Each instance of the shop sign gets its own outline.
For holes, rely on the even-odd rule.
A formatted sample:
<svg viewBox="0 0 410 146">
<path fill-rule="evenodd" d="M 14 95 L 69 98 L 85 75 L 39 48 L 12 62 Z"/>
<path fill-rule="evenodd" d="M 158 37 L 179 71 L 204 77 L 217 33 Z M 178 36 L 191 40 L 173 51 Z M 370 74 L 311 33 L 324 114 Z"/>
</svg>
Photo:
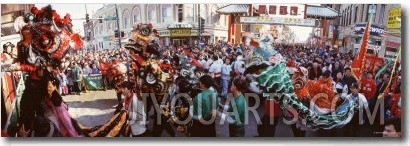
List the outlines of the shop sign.
<svg viewBox="0 0 410 146">
<path fill-rule="evenodd" d="M 367 49 L 372 50 L 380 50 L 381 48 L 381 46 L 373 45 L 368 44 L 367 47 Z M 361 44 L 354 44 L 354 48 L 361 48 Z"/>
<path fill-rule="evenodd" d="M 191 30 L 191 35 L 189 36 L 198 36 L 198 30 Z"/>
<path fill-rule="evenodd" d="M 282 24 L 287 25 L 306 26 L 313 27 L 317 26 L 314 24 L 316 24 L 314 19 L 307 19 L 297 18 L 279 17 L 240 17 L 240 23 L 253 24 Z"/>
<path fill-rule="evenodd" d="M 372 24 L 370 30 L 370 35 L 375 36 L 379 36 L 379 37 L 383 36 L 386 32 L 387 31 L 383 28 L 376 25 Z M 364 34 L 363 33 L 366 27 L 366 23 L 362 23 L 364 24 L 356 24 L 354 30 L 355 30 L 355 34 L 358 35 Z"/>
<path fill-rule="evenodd" d="M 388 21 L 387 28 L 400 28 L 401 26 L 401 8 L 394 8 L 389 11 L 389 19 Z"/>
<path fill-rule="evenodd" d="M 171 35 L 172 36 L 190 36 L 191 34 L 191 30 L 189 29 L 172 29 L 171 31 L 170 29 Z"/>
<path fill-rule="evenodd" d="M 166 37 L 170 36 L 170 31 L 168 30 L 161 30 L 163 31 L 158 31 L 159 38 L 160 37 Z"/>
</svg>

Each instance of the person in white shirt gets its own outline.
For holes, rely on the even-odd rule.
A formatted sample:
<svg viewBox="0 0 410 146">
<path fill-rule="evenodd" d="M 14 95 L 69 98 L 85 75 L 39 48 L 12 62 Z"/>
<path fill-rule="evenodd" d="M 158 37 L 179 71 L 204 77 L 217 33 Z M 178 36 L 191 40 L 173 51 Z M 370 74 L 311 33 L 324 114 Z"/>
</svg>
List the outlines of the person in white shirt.
<svg viewBox="0 0 410 146">
<path fill-rule="evenodd" d="M 223 62 L 222 60 L 217 57 L 219 56 L 214 55 L 213 58 L 214 61 L 210 67 L 209 71 L 210 75 L 214 78 L 215 82 L 220 85 L 222 81 L 221 74 Z M 222 91 L 221 87 L 218 87 L 217 90 L 220 95 Z"/>
<path fill-rule="evenodd" d="M 332 65 L 330 63 L 326 62 L 324 66 L 323 68 L 322 66 L 322 70 L 323 74 L 326 70 L 330 70 L 328 71 L 332 72 Z"/>
<path fill-rule="evenodd" d="M 209 70 L 211 65 L 212 64 L 214 60 L 210 57 L 208 55 L 206 65 L 204 65 L 204 69 Z"/>
<path fill-rule="evenodd" d="M 84 75 L 90 75 L 92 72 L 92 70 L 88 64 L 89 63 L 85 63 L 84 66 L 83 71 Z"/>
<path fill-rule="evenodd" d="M 349 123 L 344 127 L 345 133 L 346 135 L 344 136 L 353 137 L 358 136 L 357 130 L 359 129 L 360 125 L 363 125 L 365 120 L 366 120 L 367 116 L 364 116 L 367 114 L 360 114 L 360 109 L 364 113 L 369 109 L 367 100 L 363 94 L 361 93 L 359 93 L 359 87 L 358 83 L 353 83 L 350 89 L 351 89 L 351 94 L 347 95 L 346 100 L 352 100 L 357 103 L 359 104 L 359 112 L 356 112 L 355 114 Z"/>
<path fill-rule="evenodd" d="M 199 61 L 205 70 L 207 67 L 209 70 L 209 66 L 207 66 L 207 62 L 205 60 L 203 55 L 201 55 L 200 54 Z"/>
<path fill-rule="evenodd" d="M 244 73 L 245 69 L 245 62 L 243 61 L 243 57 L 242 55 L 238 55 L 235 62 L 233 63 L 232 63 L 234 71 L 238 74 L 242 75 Z"/>
<path fill-rule="evenodd" d="M 229 58 L 225 58 L 225 62 L 222 67 L 222 77 L 221 75 L 222 81 L 221 83 L 222 87 L 222 92 L 221 96 L 226 98 L 226 97 L 228 93 L 228 87 L 230 78 L 230 74 L 232 70 L 231 63 L 230 65 L 230 60 Z"/>
<path fill-rule="evenodd" d="M 122 94 L 122 98 L 125 99 L 123 105 L 124 103 L 123 109 L 121 110 L 126 110 L 128 114 L 128 119 L 127 123 L 130 127 L 131 135 L 133 137 L 143 137 L 147 136 L 147 122 L 145 108 L 144 103 L 142 97 L 138 96 L 137 98 L 137 94 L 132 91 L 134 88 L 134 83 L 128 81 L 124 81 L 119 87 L 121 88 Z"/>
</svg>

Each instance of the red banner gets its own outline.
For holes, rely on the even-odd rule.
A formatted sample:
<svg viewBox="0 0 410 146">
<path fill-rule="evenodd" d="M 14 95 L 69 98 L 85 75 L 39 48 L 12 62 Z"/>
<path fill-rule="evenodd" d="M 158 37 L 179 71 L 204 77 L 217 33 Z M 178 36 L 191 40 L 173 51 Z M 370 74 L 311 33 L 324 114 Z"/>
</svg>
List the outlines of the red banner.
<svg viewBox="0 0 410 146">
<path fill-rule="evenodd" d="M 365 55 L 367 52 L 368 41 L 369 37 L 370 29 L 370 22 L 368 22 L 366 26 L 365 32 L 364 32 L 361 46 L 360 51 L 353 61 L 352 66 L 352 70 L 353 74 L 359 82 L 360 80 L 361 82 L 361 78 L 364 70 L 364 62 L 366 57 Z"/>
</svg>

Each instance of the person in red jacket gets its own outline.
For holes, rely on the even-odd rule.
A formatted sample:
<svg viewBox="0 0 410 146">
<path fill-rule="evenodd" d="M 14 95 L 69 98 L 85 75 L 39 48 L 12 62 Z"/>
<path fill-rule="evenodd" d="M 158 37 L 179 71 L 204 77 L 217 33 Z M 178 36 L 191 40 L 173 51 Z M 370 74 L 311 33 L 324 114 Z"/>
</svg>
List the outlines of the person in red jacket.
<svg viewBox="0 0 410 146">
<path fill-rule="evenodd" d="M 373 80 L 373 76 L 372 72 L 368 72 L 366 78 L 364 79 L 362 79 L 361 84 L 361 90 L 360 92 L 364 94 L 364 95 L 368 101 L 373 98 L 374 98 L 374 97 L 376 93 L 377 88 L 376 83 L 374 78 Z"/>
<path fill-rule="evenodd" d="M 110 66 L 110 63 L 108 62 L 106 57 L 104 57 L 100 60 L 100 64 L 99 65 L 102 76 L 102 82 L 103 90 L 105 91 L 107 89 L 108 81 L 107 74 L 108 74 L 107 70 Z"/>
</svg>

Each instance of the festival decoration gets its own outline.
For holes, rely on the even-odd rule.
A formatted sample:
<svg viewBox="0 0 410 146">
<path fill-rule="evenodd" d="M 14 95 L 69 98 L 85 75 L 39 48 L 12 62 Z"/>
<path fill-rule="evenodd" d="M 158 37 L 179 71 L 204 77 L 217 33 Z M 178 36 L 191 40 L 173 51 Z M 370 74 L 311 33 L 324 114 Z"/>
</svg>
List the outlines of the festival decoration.
<svg viewBox="0 0 410 146">
<path fill-rule="evenodd" d="M 262 90 L 265 95 L 270 96 L 267 98 L 272 98 L 281 105 L 281 108 L 287 110 L 292 109 L 296 110 L 298 122 L 310 128 L 315 129 L 319 128 L 330 129 L 343 126 L 350 122 L 358 106 L 354 99 L 348 99 L 338 107 L 333 107 L 335 110 L 328 114 L 321 114 L 314 111 L 302 103 L 296 94 L 291 78 L 286 67 L 285 61 L 280 54 L 270 48 L 261 48 L 259 44 L 252 40 L 254 49 L 253 49 L 249 57 L 247 68 L 245 72 L 245 76 L 252 78 L 252 84 L 258 84 L 250 89 L 251 91 Z M 270 42 L 270 39 L 263 39 L 259 41 L 260 44 Z M 266 36 L 262 36 L 262 38 L 270 38 Z"/>
</svg>

